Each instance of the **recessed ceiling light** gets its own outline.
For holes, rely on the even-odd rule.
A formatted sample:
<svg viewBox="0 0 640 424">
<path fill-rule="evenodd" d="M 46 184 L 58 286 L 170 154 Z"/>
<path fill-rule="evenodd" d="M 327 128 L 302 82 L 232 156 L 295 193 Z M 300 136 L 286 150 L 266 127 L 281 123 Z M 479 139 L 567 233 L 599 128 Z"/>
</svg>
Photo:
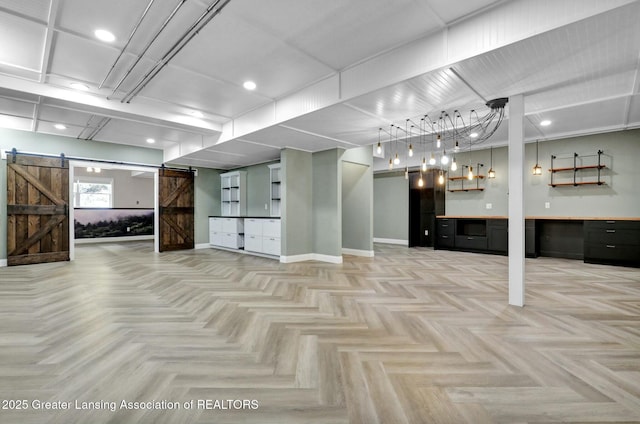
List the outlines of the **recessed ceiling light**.
<svg viewBox="0 0 640 424">
<path fill-rule="evenodd" d="M 94 34 L 98 39 L 102 41 L 111 43 L 111 42 L 115 41 L 115 37 L 114 34 L 109 31 L 102 29 L 99 29 L 95 30 Z"/>
<path fill-rule="evenodd" d="M 476 132 L 472 133 L 469 135 L 471 138 L 476 138 L 478 137 L 478 133 L 474 133 Z"/>
<path fill-rule="evenodd" d="M 550 120 L 544 120 L 540 122 L 540 125 L 543 126 L 548 126 L 552 123 L 551 122 Z"/>
<path fill-rule="evenodd" d="M 59 130 L 63 130 L 67 128 L 65 125 L 61 124 L 57 123 L 59 124 L 54 124 L 54 127 Z"/>
<path fill-rule="evenodd" d="M 155 143 L 155 139 L 151 138 L 147 138 L 146 141 L 147 143 L 151 144 Z"/>
<path fill-rule="evenodd" d="M 253 90 L 257 87 L 255 82 L 251 81 L 246 81 L 243 83 L 243 87 L 248 90 Z"/>
<path fill-rule="evenodd" d="M 81 83 L 71 83 L 70 86 L 75 89 L 83 91 L 88 91 L 89 89 L 90 88 L 86 85 Z"/>
<path fill-rule="evenodd" d="M 202 112 L 194 110 L 188 113 L 194 117 L 199 118 L 203 118 L 204 116 Z"/>
</svg>

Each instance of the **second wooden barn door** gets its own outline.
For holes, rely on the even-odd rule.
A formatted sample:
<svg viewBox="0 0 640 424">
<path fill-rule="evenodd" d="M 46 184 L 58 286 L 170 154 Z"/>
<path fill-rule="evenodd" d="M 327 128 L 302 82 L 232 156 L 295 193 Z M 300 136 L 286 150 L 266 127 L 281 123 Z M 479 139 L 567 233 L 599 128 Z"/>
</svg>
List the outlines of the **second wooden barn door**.
<svg viewBox="0 0 640 424">
<path fill-rule="evenodd" d="M 194 249 L 194 172 L 160 168 L 159 174 L 159 251 Z"/>
<path fill-rule="evenodd" d="M 25 155 L 15 152 L 7 157 L 7 265 L 18 265 L 69 260 L 69 217 L 68 213 L 69 185 L 68 161 L 63 157 L 55 158 Z"/>
</svg>

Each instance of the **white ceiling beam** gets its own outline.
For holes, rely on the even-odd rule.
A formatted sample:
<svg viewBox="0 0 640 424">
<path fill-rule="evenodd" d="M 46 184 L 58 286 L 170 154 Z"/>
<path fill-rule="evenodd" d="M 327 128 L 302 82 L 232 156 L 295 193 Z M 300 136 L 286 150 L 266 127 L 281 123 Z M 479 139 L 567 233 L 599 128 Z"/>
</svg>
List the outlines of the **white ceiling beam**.
<svg viewBox="0 0 640 424">
<path fill-rule="evenodd" d="M 61 88 L 12 77 L 5 75 L 0 75 L 0 87 L 78 104 L 78 110 L 89 111 L 94 113 L 123 119 L 138 120 L 142 122 L 155 124 L 163 122 L 169 124 L 173 127 L 193 132 L 204 133 L 222 133 L 222 125 L 168 112 L 160 108 L 147 105 L 121 103 L 117 101 L 111 101 L 95 95 Z"/>
<path fill-rule="evenodd" d="M 613 0 L 605 2 L 597 0 L 567 0 L 560 2 L 552 0 L 541 0 L 534 2 L 522 0 L 501 3 L 473 16 L 416 41 L 404 45 L 348 68 L 311 86 L 262 107 L 260 114 L 263 118 L 258 125 L 255 120 L 256 111 L 238 117 L 226 124 L 220 142 L 227 141 L 283 122 L 326 107 L 338 104 L 385 87 L 452 65 L 456 63 L 554 29 L 633 3 L 635 0 Z M 273 120 L 263 119 L 273 113 Z"/>
<path fill-rule="evenodd" d="M 39 82 L 44 83 L 49 69 L 52 57 L 51 53 L 54 33 L 55 31 L 54 27 L 59 7 L 59 0 L 51 0 L 50 5 L 47 22 L 46 36 L 45 43 L 41 60 Z"/>
</svg>

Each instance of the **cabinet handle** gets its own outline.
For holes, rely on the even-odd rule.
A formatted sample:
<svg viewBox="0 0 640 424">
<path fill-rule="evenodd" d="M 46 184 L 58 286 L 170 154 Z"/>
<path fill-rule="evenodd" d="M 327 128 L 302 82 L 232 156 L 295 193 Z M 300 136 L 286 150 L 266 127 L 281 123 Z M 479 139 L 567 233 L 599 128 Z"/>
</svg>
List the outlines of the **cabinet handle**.
<svg viewBox="0 0 640 424">
<path fill-rule="evenodd" d="M 270 238 L 271 241 L 275 241 L 275 239 L 274 238 Z"/>
<path fill-rule="evenodd" d="M 617 246 L 613 245 L 606 245 L 606 248 L 614 248 Z"/>
<path fill-rule="evenodd" d="M 606 223 L 613 224 L 617 221 L 614 220 L 610 220 L 606 221 Z"/>
<path fill-rule="evenodd" d="M 614 233 L 617 231 L 615 230 L 606 230 L 607 233 Z"/>
<path fill-rule="evenodd" d="M 445 235 L 442 235 L 443 240 L 444 239 L 448 239 L 449 237 Z"/>
<path fill-rule="evenodd" d="M 467 237 L 467 240 L 472 240 L 475 238 L 471 237 Z"/>
<path fill-rule="evenodd" d="M 444 224 L 440 225 L 443 227 L 448 227 L 448 224 Z"/>
</svg>

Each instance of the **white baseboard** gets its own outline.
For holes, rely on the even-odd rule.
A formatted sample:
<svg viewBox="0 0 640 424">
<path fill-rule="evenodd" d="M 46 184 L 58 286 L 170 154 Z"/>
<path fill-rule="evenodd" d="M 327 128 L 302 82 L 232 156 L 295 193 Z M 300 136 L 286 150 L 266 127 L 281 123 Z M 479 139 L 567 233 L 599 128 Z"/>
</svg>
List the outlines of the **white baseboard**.
<svg viewBox="0 0 640 424">
<path fill-rule="evenodd" d="M 377 238 L 372 239 L 375 243 L 379 243 L 394 244 L 408 246 L 408 240 L 397 239 Z"/>
<path fill-rule="evenodd" d="M 324 262 L 339 264 L 343 263 L 343 259 L 342 256 L 332 256 L 330 255 L 318 254 L 317 253 L 312 255 L 314 255 L 314 260 Z"/>
<path fill-rule="evenodd" d="M 351 249 L 349 248 L 342 248 L 342 253 L 348 255 L 358 256 L 365 257 L 374 257 L 374 251 L 372 250 Z"/>
<path fill-rule="evenodd" d="M 136 241 L 153 240 L 155 236 L 151 235 L 145 235 L 143 236 L 134 236 L 112 237 L 95 238 L 79 239 L 74 239 L 74 244 L 85 244 L 104 243 L 119 242 L 132 241 Z"/>
<path fill-rule="evenodd" d="M 338 264 L 342 263 L 342 256 L 334 256 L 319 254 L 312 253 L 308 254 L 297 255 L 287 256 L 280 256 L 280 263 L 289 263 L 309 261 L 315 260 L 316 261 Z"/>
<path fill-rule="evenodd" d="M 8 266 L 8 262 L 7 259 L 0 259 L 0 267 L 6 267 Z"/>
<path fill-rule="evenodd" d="M 198 243 L 200 244 L 195 244 L 194 249 L 198 250 L 199 249 L 206 249 L 211 247 L 212 246 L 208 243 Z"/>
<path fill-rule="evenodd" d="M 307 261 L 314 260 L 314 254 L 301 254 L 303 255 L 282 256 L 280 256 L 280 262 L 283 263 L 291 263 Z"/>
</svg>

